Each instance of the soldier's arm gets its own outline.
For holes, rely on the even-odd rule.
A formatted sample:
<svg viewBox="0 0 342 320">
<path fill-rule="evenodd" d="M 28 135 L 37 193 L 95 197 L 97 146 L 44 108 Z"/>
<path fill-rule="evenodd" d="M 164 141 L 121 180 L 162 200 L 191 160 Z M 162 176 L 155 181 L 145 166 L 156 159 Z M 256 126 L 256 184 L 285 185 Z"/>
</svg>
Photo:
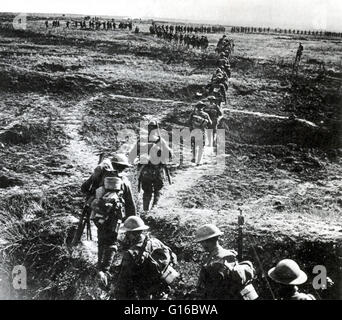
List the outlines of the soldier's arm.
<svg viewBox="0 0 342 320">
<path fill-rule="evenodd" d="M 130 183 L 128 182 L 130 181 L 125 181 L 125 193 L 124 191 L 125 208 L 126 216 L 131 216 L 136 215 L 136 207 Z"/>
<path fill-rule="evenodd" d="M 133 259 L 131 255 L 127 252 L 125 252 L 122 260 L 120 272 L 118 278 L 118 279 L 115 285 L 114 294 L 115 298 L 120 300 L 123 299 L 127 299 L 131 298 L 134 293 L 134 285 L 133 281 L 134 269 L 135 264 Z"/>
<path fill-rule="evenodd" d="M 92 175 L 81 185 L 81 190 L 83 193 L 90 194 L 91 192 L 91 187 L 93 186 L 92 190 L 93 189 L 97 187 L 98 181 L 102 173 L 102 168 L 99 166 L 97 166 L 94 171 Z"/>
<path fill-rule="evenodd" d="M 163 139 L 161 139 L 161 145 L 162 143 L 161 147 L 163 148 L 164 152 L 168 152 L 169 157 L 172 157 L 172 150 L 169 146 L 167 142 Z"/>
<path fill-rule="evenodd" d="M 195 293 L 196 298 L 205 298 L 206 286 L 207 277 L 205 269 L 202 266 L 199 276 L 198 281 L 196 287 L 196 295 Z"/>
<path fill-rule="evenodd" d="M 223 116 L 223 112 L 222 108 L 221 108 L 218 106 L 216 106 L 218 115 L 218 117 L 222 117 Z"/>
<path fill-rule="evenodd" d="M 208 125 L 209 123 L 211 126 L 212 122 L 211 117 L 210 118 L 209 114 L 207 114 Z"/>
<path fill-rule="evenodd" d="M 140 150 L 139 149 L 139 145 L 140 141 L 138 140 L 130 150 L 128 154 L 128 158 L 130 163 L 134 163 L 134 161 L 139 155 Z"/>
</svg>

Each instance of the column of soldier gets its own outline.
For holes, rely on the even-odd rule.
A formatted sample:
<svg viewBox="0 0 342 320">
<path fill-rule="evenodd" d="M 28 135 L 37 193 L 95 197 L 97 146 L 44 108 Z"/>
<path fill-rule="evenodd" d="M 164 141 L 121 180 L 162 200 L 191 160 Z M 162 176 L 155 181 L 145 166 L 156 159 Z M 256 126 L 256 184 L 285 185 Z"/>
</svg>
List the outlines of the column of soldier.
<svg viewBox="0 0 342 320">
<path fill-rule="evenodd" d="M 92 19 L 90 20 L 85 20 L 77 21 L 79 20 L 69 21 L 70 20 L 65 21 L 65 26 L 68 30 L 72 25 L 77 29 L 78 28 L 86 30 L 113 30 L 120 29 L 124 30 L 127 29 L 131 31 L 133 27 L 133 25 L 131 21 L 127 22 L 119 22 L 119 24 L 116 23 L 113 19 L 111 20 L 101 21 L 97 19 Z M 53 20 L 51 26 L 54 27 L 60 27 L 60 21 L 58 20 Z M 45 24 L 46 28 L 49 28 L 49 21 L 47 20 L 46 19 Z"/>
<path fill-rule="evenodd" d="M 148 233 L 149 226 L 145 224 L 137 211 L 130 183 L 125 173 L 138 158 L 138 182 L 143 191 L 143 208 L 145 213 L 150 210 L 152 198 L 152 207 L 156 207 L 164 181 L 165 163 L 153 161 L 150 151 L 156 148 L 160 150 L 164 148 L 172 154 L 171 150 L 166 142 L 160 135 L 159 126 L 156 121 L 151 121 L 148 126 L 148 141 L 146 145 L 148 155 L 141 154 L 143 148 L 138 140 L 128 155 L 116 154 L 110 158 L 101 161 L 88 180 L 83 183 L 81 189 L 88 197 L 86 208 L 98 231 L 98 275 L 101 288 L 110 293 L 111 299 L 169 299 L 180 275 L 177 270 L 177 257 L 170 247 Z M 238 261 L 237 251 L 223 248 L 220 243 L 223 233 L 215 224 L 204 224 L 196 230 L 194 242 L 199 243 L 206 252 L 200 269 L 196 289 L 183 295 L 185 299 L 255 300 L 260 298 L 253 285 L 255 270 L 252 261 Z M 272 296 L 279 299 L 306 300 L 315 300 L 314 296 L 299 292 L 297 286 L 306 282 L 307 276 L 294 260 L 284 259 L 268 271 L 268 276 L 272 282 Z M 218 43 L 216 50 L 219 54 L 218 67 L 204 93 L 198 94 L 202 100 L 195 104 L 200 116 L 207 100 L 217 106 L 226 101 L 227 82 L 230 75 L 229 59 L 234 47 L 233 41 L 223 36 Z M 115 280 L 110 273 L 119 244 L 124 251 L 119 273 Z M 204 94 L 209 96 L 203 100 Z M 142 161 L 143 156 L 148 158 Z"/>
<path fill-rule="evenodd" d="M 155 35 L 159 38 L 178 44 L 187 46 L 188 48 L 191 46 L 194 48 L 203 49 L 207 49 L 209 44 L 208 38 L 204 35 L 200 36 L 197 35 L 197 32 L 203 32 L 208 29 L 204 27 L 195 28 L 191 27 L 167 25 L 166 26 L 162 25 L 158 25 L 154 24 L 154 25 L 150 26 L 150 34 Z M 192 33 L 195 32 L 195 34 Z"/>
</svg>

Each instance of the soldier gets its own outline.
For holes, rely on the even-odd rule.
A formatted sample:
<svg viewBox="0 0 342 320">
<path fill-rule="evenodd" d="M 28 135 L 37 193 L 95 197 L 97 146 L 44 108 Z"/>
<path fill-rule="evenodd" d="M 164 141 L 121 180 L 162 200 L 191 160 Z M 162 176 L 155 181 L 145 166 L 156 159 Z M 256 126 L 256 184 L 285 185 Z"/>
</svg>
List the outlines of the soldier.
<svg viewBox="0 0 342 320">
<path fill-rule="evenodd" d="M 224 86 L 222 83 L 218 84 L 216 82 L 212 84 L 212 90 L 211 92 L 214 97 L 215 95 L 216 101 L 216 103 L 220 106 L 222 102 L 226 104 L 227 100 L 226 91 Z"/>
<path fill-rule="evenodd" d="M 117 232 L 121 221 L 130 216 L 136 215 L 136 208 L 129 180 L 125 176 L 124 172 L 130 165 L 126 156 L 121 154 L 116 154 L 110 159 L 106 159 L 97 166 L 89 179 L 82 184 L 81 190 L 88 195 L 88 200 L 91 204 L 92 212 L 91 217 L 98 229 L 98 266 L 100 279 L 102 283 L 107 284 L 109 273 L 109 269 L 117 249 Z M 114 181 L 115 186 L 112 185 Z"/>
<path fill-rule="evenodd" d="M 179 42 L 182 46 L 183 42 L 184 37 L 182 32 L 179 36 Z"/>
<path fill-rule="evenodd" d="M 220 122 L 223 117 L 223 111 L 219 104 L 215 102 L 217 101 L 215 96 L 210 96 L 208 97 L 209 105 L 203 110 L 208 113 L 211 119 L 212 123 L 213 124 L 208 125 L 208 129 L 212 129 L 213 131 L 213 146 L 216 146 L 217 138 L 217 132 L 218 126 Z"/>
<path fill-rule="evenodd" d="M 169 286 L 179 274 L 173 269 L 172 265 L 177 264 L 177 258 L 170 248 L 157 239 L 143 232 L 149 228 L 140 217 L 130 217 L 124 222 L 123 230 L 126 234 L 125 240 L 129 249 L 124 253 L 121 265 L 119 276 L 114 289 L 114 298 L 119 299 L 158 299 L 165 300 L 170 289 Z"/>
<path fill-rule="evenodd" d="M 219 237 L 224 234 L 214 224 L 207 224 L 200 227 L 197 231 L 195 241 L 201 244 L 207 255 L 204 257 L 197 286 L 196 297 L 202 299 L 225 300 L 256 300 L 258 296 L 252 284 L 254 277 L 254 269 L 252 263 L 249 261 L 238 263 L 237 258 L 237 252 L 234 250 L 227 250 L 220 246 L 219 241 Z"/>
<path fill-rule="evenodd" d="M 304 49 L 301 43 L 300 43 L 298 48 L 297 51 L 295 60 L 295 64 L 300 62 L 302 55 Z"/>
<path fill-rule="evenodd" d="M 300 293 L 297 285 L 301 285 L 307 281 L 307 275 L 303 272 L 295 261 L 290 259 L 284 259 L 279 262 L 275 267 L 270 269 L 268 272 L 269 277 L 273 280 L 276 287 L 277 294 L 280 300 L 316 300 L 314 296 L 310 294 Z"/>
<path fill-rule="evenodd" d="M 196 105 L 194 110 L 191 114 L 189 119 L 190 129 L 192 131 L 196 129 L 198 129 L 202 131 L 202 145 L 196 146 L 196 141 L 194 136 L 191 137 L 191 144 L 192 158 L 191 162 L 196 163 L 196 148 L 197 146 L 199 150 L 198 154 L 197 165 L 200 165 L 202 160 L 203 153 L 206 140 L 206 136 L 205 129 L 207 129 L 208 125 L 212 125 L 212 122 L 208 113 L 204 112 L 204 110 L 205 104 L 201 101 L 199 101 Z"/>
<path fill-rule="evenodd" d="M 138 189 L 140 189 L 140 183 L 143 190 L 143 209 L 145 212 L 149 211 L 153 194 L 153 200 L 152 207 L 156 206 L 161 195 L 161 191 L 164 185 L 164 179 L 165 173 L 168 177 L 169 183 L 171 183 L 171 178 L 166 166 L 166 162 L 172 154 L 171 150 L 164 139 L 159 135 L 159 125 L 157 121 L 151 121 L 148 125 L 148 137 L 147 148 L 148 154 L 145 155 L 141 154 L 140 145 L 140 139 L 130 152 L 129 158 L 133 162 L 136 156 L 139 156 L 140 160 L 138 167 L 139 172 L 138 177 L 138 182 L 139 184 Z"/>
</svg>

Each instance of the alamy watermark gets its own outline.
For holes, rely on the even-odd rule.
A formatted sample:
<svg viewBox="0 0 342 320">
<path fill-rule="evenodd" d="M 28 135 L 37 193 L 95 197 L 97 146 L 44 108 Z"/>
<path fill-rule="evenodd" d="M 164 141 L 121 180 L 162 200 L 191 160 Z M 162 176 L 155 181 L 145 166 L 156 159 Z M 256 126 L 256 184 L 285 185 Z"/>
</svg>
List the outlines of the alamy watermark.
<svg viewBox="0 0 342 320">
<path fill-rule="evenodd" d="M 331 283 L 332 281 L 331 279 L 327 277 L 327 270 L 325 266 L 323 265 L 315 265 L 312 271 L 313 274 L 318 274 L 314 277 L 313 278 L 312 283 L 312 287 L 316 290 L 326 290 L 328 287 L 328 282 Z M 25 266 L 23 265 L 15 265 L 12 271 L 12 284 L 14 289 L 17 290 L 26 290 L 27 288 L 27 271 Z"/>
<path fill-rule="evenodd" d="M 27 288 L 27 274 L 26 267 L 22 265 L 15 265 L 12 271 L 12 284 L 14 289 L 19 290 L 26 290 Z"/>
<path fill-rule="evenodd" d="M 27 28 L 27 13 L 21 13 L 17 15 L 16 15 L 14 19 L 13 20 L 12 24 L 14 29 L 17 30 L 26 30 Z"/>
<path fill-rule="evenodd" d="M 152 163 L 154 166 L 163 163 L 170 163 L 178 165 L 192 162 L 200 162 L 204 157 L 208 166 L 206 175 L 214 175 L 223 174 L 225 167 L 225 129 L 195 129 L 191 130 L 188 128 L 179 129 L 174 127 L 171 132 L 161 129 L 154 129 L 149 132 L 147 120 L 140 122 L 139 135 L 132 129 L 123 129 L 118 132 L 117 140 L 121 145 L 117 153 L 122 153 L 129 154 L 129 158 L 132 163 L 139 156 L 139 163 L 142 164 Z M 213 147 L 209 149 L 203 148 L 206 144 Z M 149 145 L 150 141 L 154 141 L 153 146 Z"/>
</svg>

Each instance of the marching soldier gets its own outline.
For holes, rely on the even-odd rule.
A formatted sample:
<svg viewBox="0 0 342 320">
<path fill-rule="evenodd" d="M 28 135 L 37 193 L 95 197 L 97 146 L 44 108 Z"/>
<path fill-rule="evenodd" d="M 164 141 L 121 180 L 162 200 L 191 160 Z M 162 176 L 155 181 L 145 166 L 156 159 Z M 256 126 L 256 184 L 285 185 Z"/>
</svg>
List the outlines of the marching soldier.
<svg viewBox="0 0 342 320">
<path fill-rule="evenodd" d="M 157 121 L 151 121 L 148 125 L 148 137 L 147 148 L 148 154 L 141 154 L 140 145 L 140 139 L 130 152 L 129 158 L 133 162 L 136 156 L 139 156 L 140 160 L 138 167 L 139 172 L 138 181 L 139 185 L 138 188 L 140 191 L 140 184 L 143 191 L 143 209 L 145 212 L 149 211 L 153 195 L 153 200 L 152 207 L 156 206 L 161 195 L 161 191 L 164 185 L 165 174 L 167 175 L 170 185 L 171 183 L 171 177 L 165 162 L 172 156 L 171 150 L 165 140 L 160 136 L 159 129 L 159 125 Z"/>
<path fill-rule="evenodd" d="M 215 102 L 217 101 L 215 96 L 209 96 L 208 98 L 209 104 L 205 109 L 204 111 L 208 113 L 211 119 L 212 123 L 208 125 L 208 129 L 212 129 L 213 131 L 213 145 L 216 146 L 217 136 L 217 132 L 218 126 L 220 122 L 223 117 L 223 111 L 219 104 Z"/>
<path fill-rule="evenodd" d="M 195 241 L 201 244 L 204 250 L 207 254 L 203 260 L 195 296 L 200 299 L 227 300 L 256 300 L 258 296 L 252 284 L 254 277 L 254 269 L 252 263 L 249 261 L 238 263 L 237 258 L 237 252 L 234 250 L 227 250 L 220 246 L 219 241 L 219 237 L 224 234 L 214 224 L 207 224 L 200 227 L 197 231 Z"/>
<path fill-rule="evenodd" d="M 130 165 L 126 156 L 121 154 L 116 154 L 110 159 L 106 159 L 97 166 L 89 179 L 82 184 L 81 188 L 82 192 L 87 193 L 91 204 L 92 212 L 91 217 L 98 229 L 98 266 L 100 279 L 106 285 L 109 274 L 109 270 L 113 259 L 117 249 L 117 234 L 121 221 L 124 221 L 126 217 L 136 215 L 136 208 L 132 193 L 130 182 L 125 175 L 124 172 Z"/>
<path fill-rule="evenodd" d="M 307 281 L 307 276 L 304 271 L 301 270 L 299 266 L 294 260 L 288 259 L 284 259 L 279 262 L 275 267 L 270 269 L 268 272 L 269 277 L 273 280 L 280 300 L 316 300 L 314 296 L 310 294 L 300 293 L 297 286 L 303 284 Z"/>
<path fill-rule="evenodd" d="M 114 289 L 114 298 L 117 299 L 166 299 L 170 288 L 170 284 L 180 275 L 173 269 L 173 265 L 177 263 L 177 258 L 170 248 L 157 239 L 143 232 L 149 229 L 140 217 L 130 217 L 124 222 L 123 230 L 126 234 L 125 240 L 129 249 L 125 252 L 122 261 L 119 276 Z"/>
<path fill-rule="evenodd" d="M 201 164 L 205 143 L 206 137 L 205 129 L 207 129 L 208 125 L 212 125 L 212 122 L 208 113 L 204 112 L 204 110 L 205 104 L 201 101 L 200 101 L 195 105 L 195 110 L 191 113 L 189 121 L 191 131 L 198 129 L 202 131 L 202 145 L 196 146 L 196 141 L 194 136 L 191 137 L 191 144 L 192 158 L 191 162 L 196 163 L 196 148 L 197 146 L 199 150 L 198 154 L 197 165 Z"/>
</svg>

